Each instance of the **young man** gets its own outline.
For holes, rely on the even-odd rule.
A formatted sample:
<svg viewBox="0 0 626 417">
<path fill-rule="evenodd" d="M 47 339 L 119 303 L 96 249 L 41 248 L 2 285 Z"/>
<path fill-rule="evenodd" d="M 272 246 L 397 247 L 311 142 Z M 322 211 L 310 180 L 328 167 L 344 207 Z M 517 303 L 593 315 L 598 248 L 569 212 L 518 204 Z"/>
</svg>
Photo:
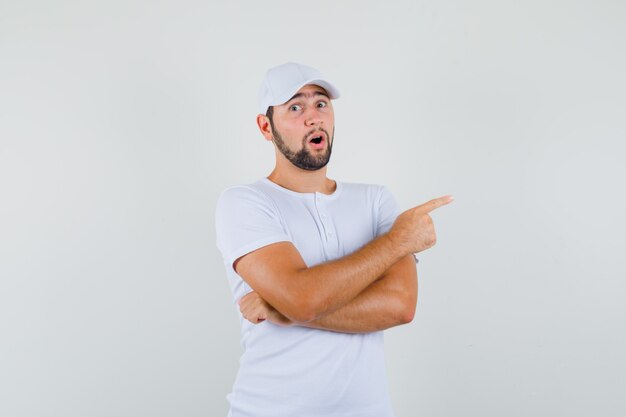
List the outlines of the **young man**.
<svg viewBox="0 0 626 417">
<path fill-rule="evenodd" d="M 412 321 L 417 301 L 417 277 L 414 254 L 435 245 L 435 234 L 429 212 L 452 201 L 450 196 L 436 199 L 398 215 L 398 206 L 384 186 L 344 183 L 326 178 L 326 172 L 334 141 L 334 114 L 331 100 L 339 97 L 339 91 L 314 68 L 289 62 L 267 71 L 259 96 L 260 107 L 257 123 L 262 135 L 276 146 L 276 166 L 269 176 L 249 185 L 228 188 L 219 198 L 216 214 L 217 244 L 223 255 L 232 292 L 241 312 L 243 354 L 233 390 L 229 396 L 231 417 L 392 417 L 393 413 L 387 390 L 383 350 L 383 330 Z"/>
</svg>

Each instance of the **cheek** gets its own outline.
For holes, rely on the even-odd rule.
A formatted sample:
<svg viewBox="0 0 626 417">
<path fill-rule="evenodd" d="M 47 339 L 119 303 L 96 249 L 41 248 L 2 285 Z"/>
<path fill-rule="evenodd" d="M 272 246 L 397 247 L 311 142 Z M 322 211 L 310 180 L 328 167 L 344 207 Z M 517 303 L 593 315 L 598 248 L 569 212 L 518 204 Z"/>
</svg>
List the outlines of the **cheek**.
<svg viewBox="0 0 626 417">
<path fill-rule="evenodd" d="M 283 139 L 284 139 L 287 141 L 292 141 L 293 139 L 298 137 L 299 133 L 300 132 L 294 131 L 296 130 L 285 128 L 287 129 L 281 130 L 281 134 L 283 135 Z"/>
</svg>

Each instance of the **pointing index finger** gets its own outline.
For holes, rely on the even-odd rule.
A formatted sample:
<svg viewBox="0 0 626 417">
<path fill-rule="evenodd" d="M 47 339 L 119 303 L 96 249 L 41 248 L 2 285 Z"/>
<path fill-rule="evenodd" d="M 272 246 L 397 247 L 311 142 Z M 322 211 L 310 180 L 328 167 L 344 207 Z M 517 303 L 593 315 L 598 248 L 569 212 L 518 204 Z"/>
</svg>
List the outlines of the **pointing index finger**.
<svg viewBox="0 0 626 417">
<path fill-rule="evenodd" d="M 437 198 L 433 199 L 423 204 L 416 207 L 416 209 L 424 213 L 429 213 L 438 208 L 448 204 L 454 200 L 454 198 L 451 194 Z"/>
</svg>

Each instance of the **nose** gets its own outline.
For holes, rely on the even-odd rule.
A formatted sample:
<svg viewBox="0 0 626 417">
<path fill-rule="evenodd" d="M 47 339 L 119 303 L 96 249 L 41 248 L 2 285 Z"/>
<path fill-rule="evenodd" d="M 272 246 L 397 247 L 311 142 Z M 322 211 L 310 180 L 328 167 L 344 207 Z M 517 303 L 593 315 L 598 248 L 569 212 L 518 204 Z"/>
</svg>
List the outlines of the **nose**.
<svg viewBox="0 0 626 417">
<path fill-rule="evenodd" d="M 313 126 L 318 125 L 322 123 L 322 119 L 318 110 L 317 107 L 314 106 L 308 109 L 307 108 L 307 113 L 305 119 L 305 125 L 308 126 Z"/>
</svg>

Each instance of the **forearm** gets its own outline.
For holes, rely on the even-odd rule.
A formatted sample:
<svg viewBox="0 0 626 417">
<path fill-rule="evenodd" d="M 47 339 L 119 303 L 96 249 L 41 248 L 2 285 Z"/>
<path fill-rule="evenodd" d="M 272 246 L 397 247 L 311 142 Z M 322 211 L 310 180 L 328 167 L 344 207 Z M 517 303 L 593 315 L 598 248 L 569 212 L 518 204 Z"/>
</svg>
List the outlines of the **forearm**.
<svg viewBox="0 0 626 417">
<path fill-rule="evenodd" d="M 364 333 L 384 330 L 399 325 L 409 323 L 412 319 L 412 315 L 402 301 L 402 294 L 377 288 L 382 284 L 374 282 L 353 300 L 341 308 L 318 319 L 305 323 L 300 323 L 301 326 L 347 333 Z"/>
<path fill-rule="evenodd" d="M 395 263 L 406 254 L 401 248 L 397 247 L 386 234 L 369 243 L 354 253 L 343 258 L 301 270 L 297 274 L 293 282 L 298 299 L 309 304 L 311 312 L 310 320 L 302 320 L 302 322 L 311 322 L 336 311 L 357 297 Z M 362 307 L 354 306 L 357 310 L 363 307 L 372 308 L 379 302 L 368 293 L 363 294 Z"/>
<path fill-rule="evenodd" d="M 377 331 L 408 323 L 412 320 L 415 313 L 417 298 L 417 274 L 413 256 L 409 255 L 407 259 L 402 260 L 395 266 L 396 270 L 369 285 L 366 289 L 345 305 L 337 310 L 310 322 L 297 324 L 306 327 L 349 333 L 361 333 Z"/>
<path fill-rule="evenodd" d="M 377 279 L 392 265 L 401 258 L 411 253 L 418 253 L 433 246 L 436 241 L 432 220 L 428 213 L 436 208 L 449 203 L 453 199 L 449 196 L 440 198 L 401 213 L 396 219 L 390 231 L 372 241 L 357 251 L 340 259 L 311 267 L 307 266 L 299 252 L 291 242 L 277 242 L 245 255 L 235 261 L 232 266 L 239 275 L 274 308 L 292 321 L 303 323 L 316 320 L 337 310 L 352 300 Z"/>
<path fill-rule="evenodd" d="M 255 291 L 250 292 L 239 301 L 240 309 L 245 318 L 255 324 L 267 319 L 276 324 L 284 326 L 296 325 L 306 327 L 349 333 L 361 333 L 381 330 L 398 325 L 410 322 L 415 314 L 418 288 L 416 267 L 413 255 L 407 255 L 396 263 L 384 273 L 382 277 L 371 284 L 362 292 L 344 306 L 330 313 L 311 321 L 305 323 L 293 321 L 271 305 Z"/>
</svg>

